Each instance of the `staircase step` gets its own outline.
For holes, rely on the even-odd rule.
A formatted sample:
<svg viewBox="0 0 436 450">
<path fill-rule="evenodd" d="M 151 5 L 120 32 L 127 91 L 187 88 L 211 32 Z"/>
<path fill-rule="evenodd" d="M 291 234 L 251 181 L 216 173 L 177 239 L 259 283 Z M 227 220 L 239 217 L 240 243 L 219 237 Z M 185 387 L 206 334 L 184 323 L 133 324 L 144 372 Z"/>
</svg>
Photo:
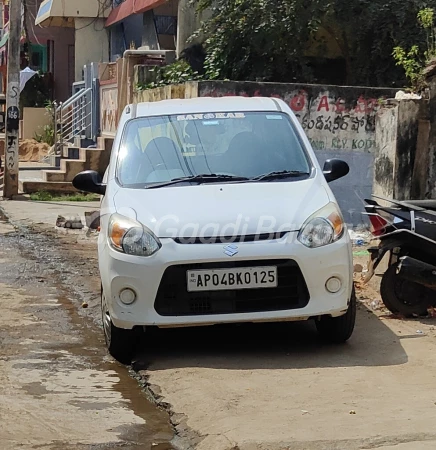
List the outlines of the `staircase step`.
<svg viewBox="0 0 436 450">
<path fill-rule="evenodd" d="M 42 173 L 42 178 L 44 182 L 49 182 L 47 183 L 56 182 L 64 182 L 67 174 L 66 171 L 56 170 L 43 170 Z"/>
<path fill-rule="evenodd" d="M 105 164 L 104 170 L 106 168 L 109 161 L 109 156 L 105 150 L 101 149 L 85 149 L 81 148 L 79 155 L 81 160 L 86 160 L 88 169 L 96 170 L 98 171 L 102 169 L 102 157 L 107 156 L 107 161 Z"/>
<path fill-rule="evenodd" d="M 34 193 L 42 191 L 47 192 L 54 194 L 73 193 L 79 192 L 73 187 L 72 183 L 68 182 L 56 182 L 34 181 L 19 181 L 19 191 L 28 194 Z"/>
<path fill-rule="evenodd" d="M 79 147 L 86 148 L 92 145 L 95 145 L 95 141 L 92 140 L 87 138 L 83 135 L 77 135 L 79 136 L 75 136 L 73 141 L 74 145 Z"/>
<path fill-rule="evenodd" d="M 69 182 L 73 181 L 74 177 L 80 172 L 87 169 L 90 165 L 84 160 L 70 160 L 62 159 L 60 166 L 60 170 L 54 171 L 43 171 L 43 180 L 50 182 Z"/>
<path fill-rule="evenodd" d="M 80 158 L 79 154 L 79 150 L 81 150 L 77 147 L 70 147 L 66 146 L 64 147 L 63 148 L 62 157 L 68 159 L 78 159 Z"/>
<path fill-rule="evenodd" d="M 86 161 L 88 157 L 89 149 L 80 148 L 79 151 L 79 159 L 84 160 Z"/>
<path fill-rule="evenodd" d="M 87 160 L 85 159 L 79 158 L 81 159 L 62 159 L 60 163 L 60 170 L 68 172 L 72 170 L 74 171 L 77 167 L 78 171 L 78 172 L 74 174 L 74 176 L 78 173 L 83 170 L 86 170 Z M 70 181 L 72 180 L 68 180 L 66 181 Z"/>
</svg>

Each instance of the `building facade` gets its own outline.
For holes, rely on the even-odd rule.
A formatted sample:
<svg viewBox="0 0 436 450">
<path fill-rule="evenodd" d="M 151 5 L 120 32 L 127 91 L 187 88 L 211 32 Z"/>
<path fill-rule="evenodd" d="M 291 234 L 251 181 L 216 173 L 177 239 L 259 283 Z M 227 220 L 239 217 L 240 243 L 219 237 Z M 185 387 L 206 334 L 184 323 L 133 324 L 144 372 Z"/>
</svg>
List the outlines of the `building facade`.
<svg viewBox="0 0 436 450">
<path fill-rule="evenodd" d="M 73 80 L 74 56 L 74 34 L 72 30 L 59 27 L 44 29 L 35 24 L 35 18 L 39 10 L 42 0 L 35 0 L 23 2 L 22 11 L 22 39 L 21 68 L 29 67 L 44 74 L 48 74 L 48 77 L 51 81 L 51 90 L 53 98 L 62 101 L 69 97 Z M 9 26 L 9 0 L 0 0 L 2 8 L 3 35 L 0 44 L 0 64 L 2 73 L 6 74 L 7 70 Z M 1 92 L 5 92 L 4 85 Z"/>
<path fill-rule="evenodd" d="M 74 56 L 74 61 L 71 75 L 70 92 L 72 82 L 83 80 L 83 70 L 84 66 L 92 62 L 103 62 L 108 61 L 109 55 L 109 44 L 108 33 L 105 27 L 105 22 L 111 8 L 111 0 L 45 0 L 40 3 L 36 16 L 35 25 L 41 27 L 49 33 L 54 29 L 68 30 L 72 38 L 72 47 L 71 52 Z"/>
<path fill-rule="evenodd" d="M 170 0 L 166 1 L 158 0 L 137 0 L 135 5 L 128 0 L 120 3 L 120 0 L 113 0 L 113 8 L 106 22 L 106 26 L 109 32 L 110 40 L 110 60 L 113 61 L 122 56 L 125 50 L 143 47 L 154 50 L 175 50 L 177 45 L 178 7 L 178 0 Z"/>
</svg>

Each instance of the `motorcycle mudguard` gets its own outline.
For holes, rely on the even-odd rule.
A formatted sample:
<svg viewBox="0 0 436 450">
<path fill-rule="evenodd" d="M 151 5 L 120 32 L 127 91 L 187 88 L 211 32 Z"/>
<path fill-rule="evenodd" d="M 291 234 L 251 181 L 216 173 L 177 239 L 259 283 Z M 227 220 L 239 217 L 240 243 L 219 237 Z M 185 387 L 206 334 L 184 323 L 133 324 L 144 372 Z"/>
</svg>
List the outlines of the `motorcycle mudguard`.
<svg viewBox="0 0 436 450">
<path fill-rule="evenodd" d="M 370 260 L 368 266 L 368 271 L 363 283 L 366 284 L 373 278 L 376 269 L 384 257 L 387 252 L 392 250 L 397 247 L 401 247 L 404 242 L 399 240 L 387 240 L 381 242 L 379 246 L 374 248 L 368 249 L 370 253 Z"/>
</svg>

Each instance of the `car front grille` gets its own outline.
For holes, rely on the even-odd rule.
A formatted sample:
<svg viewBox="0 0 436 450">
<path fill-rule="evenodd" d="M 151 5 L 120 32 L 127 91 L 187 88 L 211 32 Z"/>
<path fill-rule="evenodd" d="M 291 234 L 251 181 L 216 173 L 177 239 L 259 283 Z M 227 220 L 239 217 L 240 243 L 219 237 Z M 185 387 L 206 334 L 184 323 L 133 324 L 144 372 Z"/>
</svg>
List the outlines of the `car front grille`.
<svg viewBox="0 0 436 450">
<path fill-rule="evenodd" d="M 160 284 L 155 302 L 155 311 L 162 316 L 181 316 L 244 313 L 267 311 L 276 311 L 303 308 L 309 303 L 309 293 L 303 276 L 297 263 L 292 260 L 263 260 L 261 261 L 234 261 L 228 262 L 179 265 L 167 267 Z M 257 266 L 277 266 L 278 276 L 278 286 L 274 288 L 263 288 L 232 290 L 193 292 L 187 292 L 186 275 L 187 270 L 219 269 L 245 267 L 255 267 Z"/>
<path fill-rule="evenodd" d="M 200 237 L 188 237 L 184 238 L 178 237 L 172 239 L 179 244 L 213 244 L 218 243 L 222 244 L 237 243 L 251 242 L 273 240 L 277 240 L 281 239 L 286 236 L 289 232 L 285 230 L 284 232 L 264 233 L 257 234 L 253 234 L 230 236 L 222 236 Z"/>
</svg>

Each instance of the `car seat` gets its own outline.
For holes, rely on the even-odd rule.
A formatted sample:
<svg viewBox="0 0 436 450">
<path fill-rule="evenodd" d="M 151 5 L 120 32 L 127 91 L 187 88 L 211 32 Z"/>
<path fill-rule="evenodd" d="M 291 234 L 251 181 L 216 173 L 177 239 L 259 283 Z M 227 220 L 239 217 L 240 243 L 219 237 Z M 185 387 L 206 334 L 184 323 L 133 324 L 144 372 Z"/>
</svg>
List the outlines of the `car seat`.
<svg viewBox="0 0 436 450">
<path fill-rule="evenodd" d="M 151 165 L 151 172 L 147 177 L 146 182 L 152 182 L 167 181 L 178 177 L 182 177 L 186 175 L 183 169 L 183 157 L 181 154 L 180 148 L 172 139 L 165 137 L 158 137 L 149 142 L 144 151 L 144 159 L 146 157 L 147 165 Z"/>
<path fill-rule="evenodd" d="M 267 161 L 267 156 L 265 153 L 266 150 L 254 133 L 250 132 L 241 132 L 234 137 L 231 141 L 225 156 L 228 172 L 239 176 L 252 177 L 257 176 L 263 173 L 265 169 Z"/>
</svg>

